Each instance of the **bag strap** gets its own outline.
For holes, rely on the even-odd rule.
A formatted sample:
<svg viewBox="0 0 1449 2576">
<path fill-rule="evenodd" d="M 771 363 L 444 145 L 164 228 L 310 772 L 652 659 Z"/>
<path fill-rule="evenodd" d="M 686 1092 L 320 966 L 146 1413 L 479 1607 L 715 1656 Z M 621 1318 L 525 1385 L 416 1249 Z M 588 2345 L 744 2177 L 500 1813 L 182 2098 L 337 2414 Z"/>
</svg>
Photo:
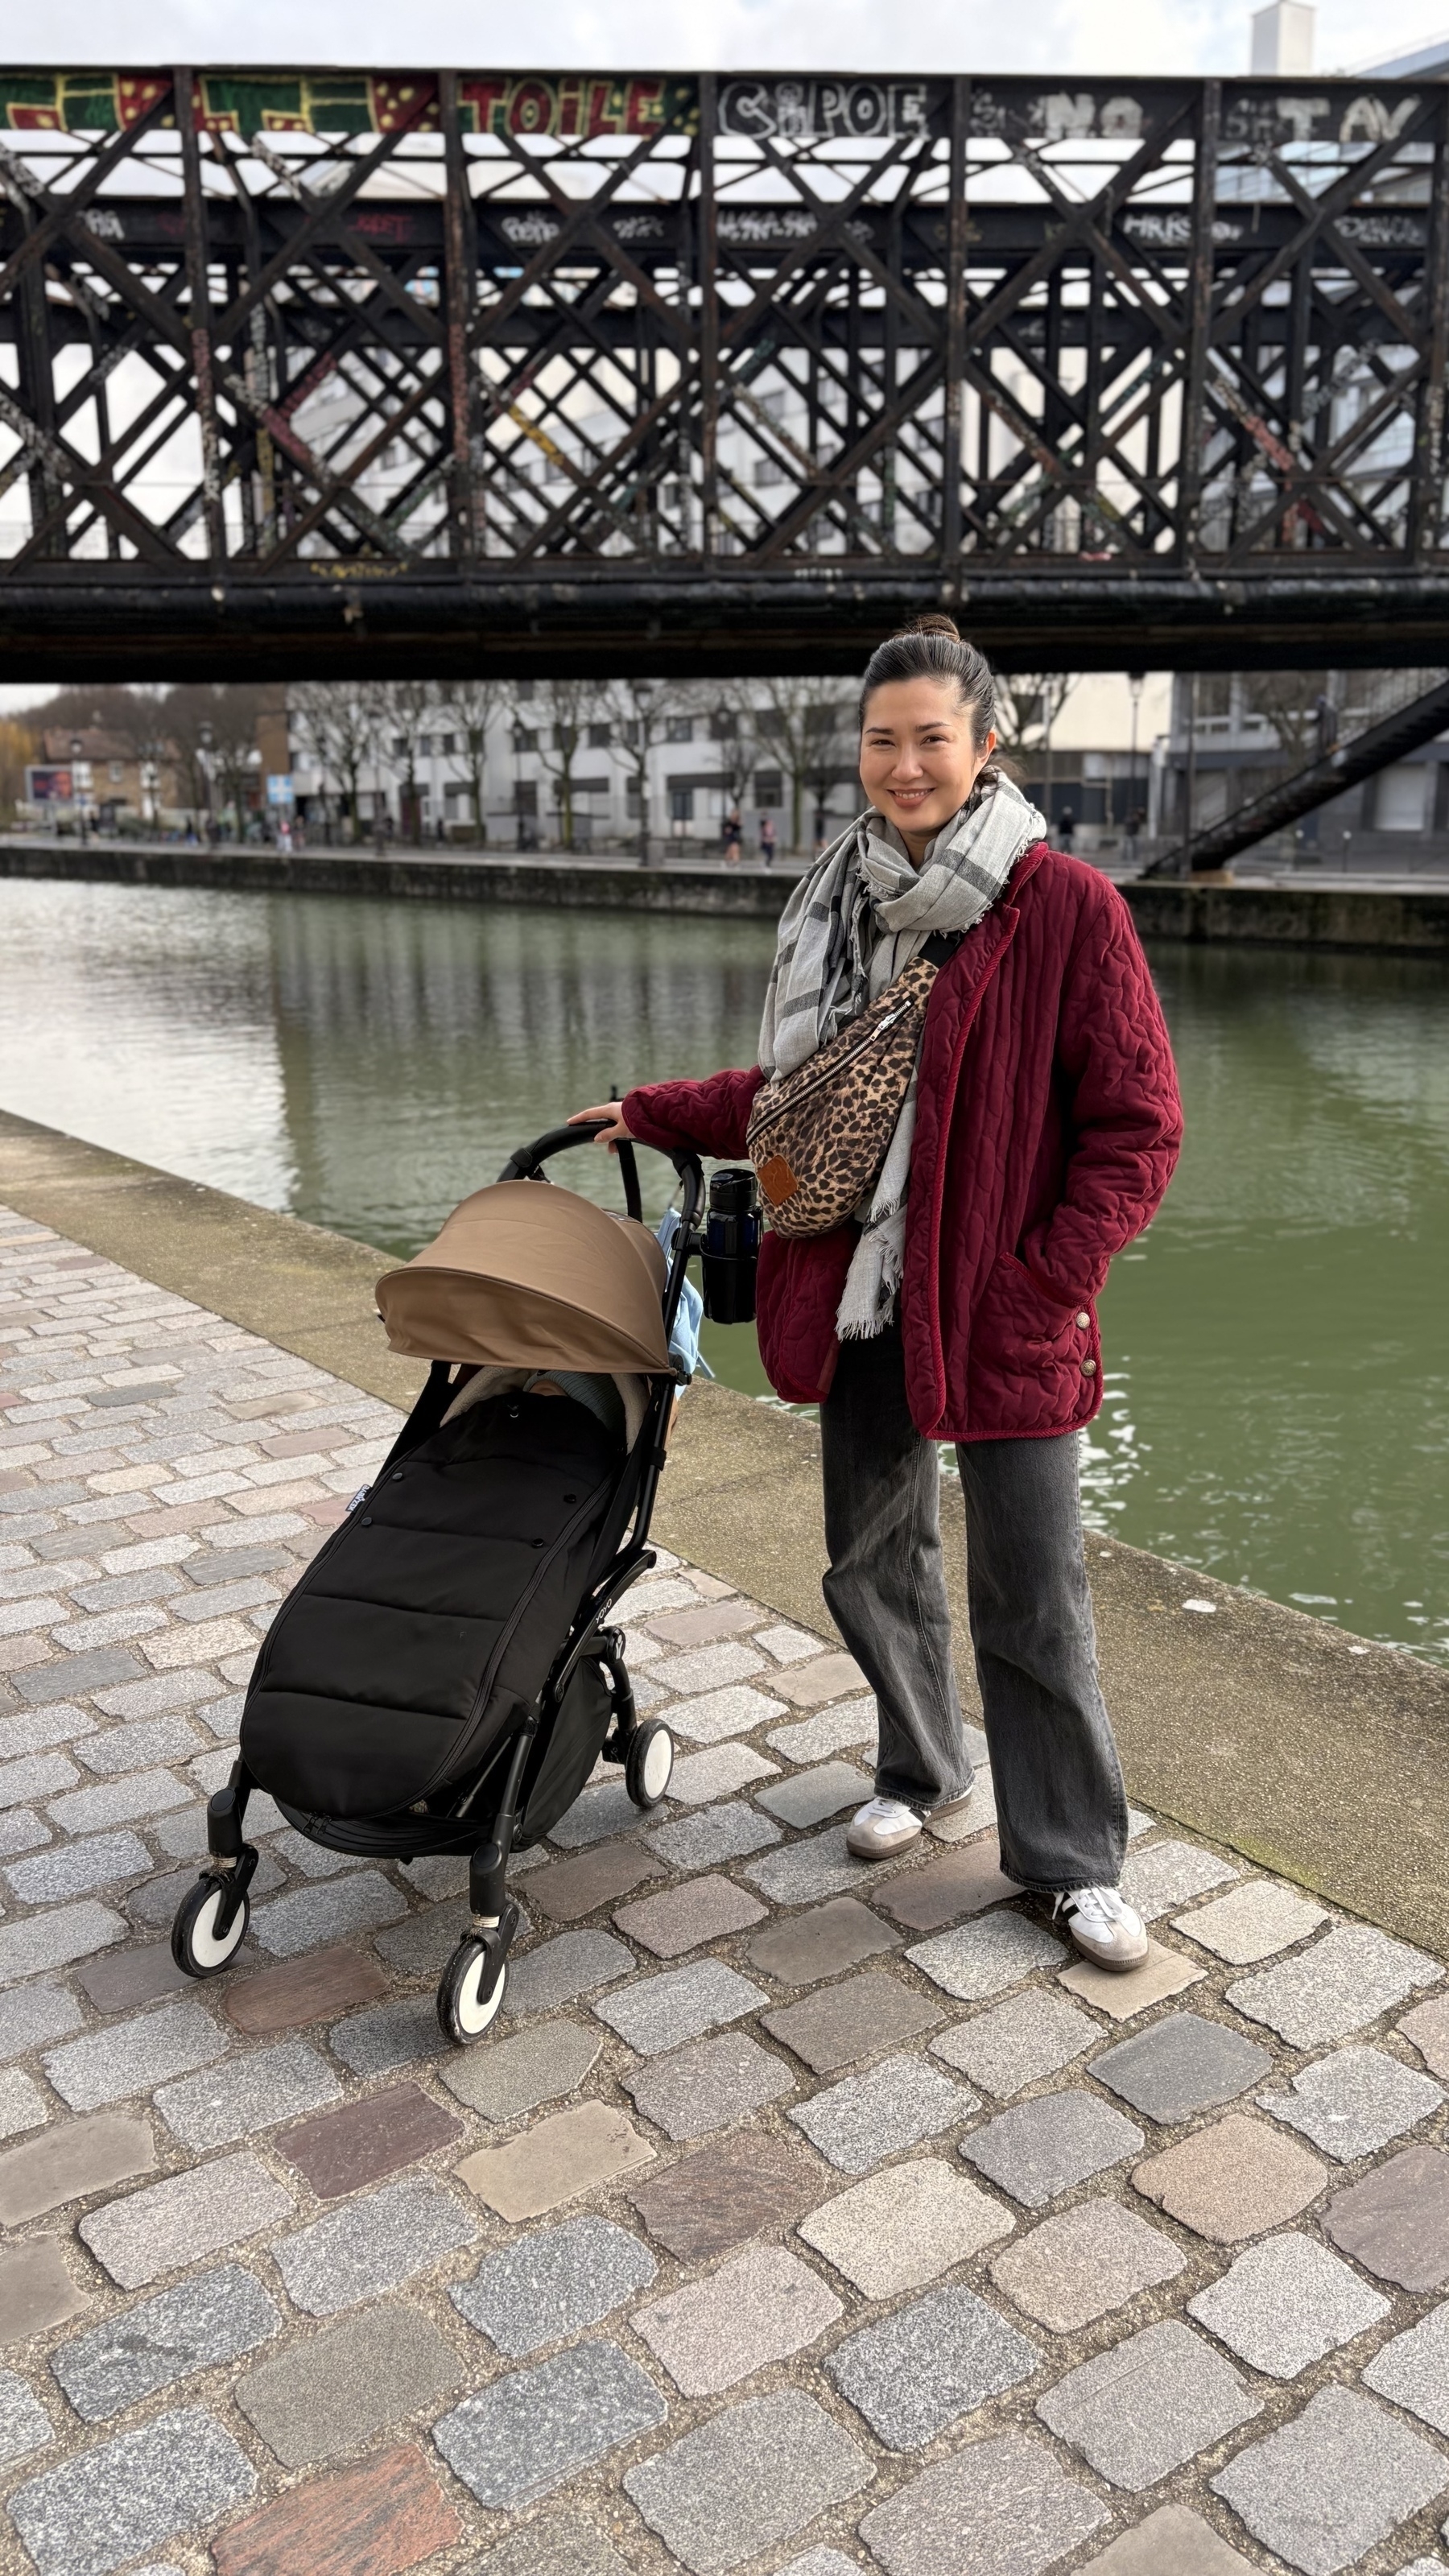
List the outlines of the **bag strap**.
<svg viewBox="0 0 1449 2576">
<path fill-rule="evenodd" d="M 919 954 L 938 968 L 947 964 L 967 934 L 964 930 L 956 933 L 935 933 L 928 939 Z"/>
</svg>

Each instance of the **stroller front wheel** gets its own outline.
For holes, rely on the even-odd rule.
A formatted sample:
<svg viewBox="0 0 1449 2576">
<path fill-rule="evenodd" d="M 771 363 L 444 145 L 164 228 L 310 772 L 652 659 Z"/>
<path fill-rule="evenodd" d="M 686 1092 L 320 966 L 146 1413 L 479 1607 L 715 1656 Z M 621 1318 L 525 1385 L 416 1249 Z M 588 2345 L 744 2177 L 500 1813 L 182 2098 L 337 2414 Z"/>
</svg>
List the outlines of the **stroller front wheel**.
<svg viewBox="0 0 1449 2576">
<path fill-rule="evenodd" d="M 171 1938 L 172 1956 L 178 1968 L 186 1975 L 200 1980 L 220 1973 L 233 1962 L 248 1928 L 250 1907 L 245 1892 L 235 1901 L 228 1921 L 223 1911 L 230 1891 L 214 1878 L 202 1877 L 185 1897 L 174 1920 Z"/>
<path fill-rule="evenodd" d="M 656 1807 L 664 1798 L 671 1778 L 674 1760 L 674 1742 L 668 1726 L 656 1718 L 637 1727 L 630 1742 L 626 1759 L 625 1784 L 630 1800 L 645 1811 Z"/>
<path fill-rule="evenodd" d="M 507 1976 L 506 1959 L 498 1971 L 490 1989 L 484 1990 L 491 1954 L 484 1942 L 465 1937 L 456 1947 L 440 1981 L 437 1999 L 438 2020 L 444 2035 L 454 2046 L 467 2046 L 483 2034 L 495 2019 L 504 1998 Z"/>
</svg>

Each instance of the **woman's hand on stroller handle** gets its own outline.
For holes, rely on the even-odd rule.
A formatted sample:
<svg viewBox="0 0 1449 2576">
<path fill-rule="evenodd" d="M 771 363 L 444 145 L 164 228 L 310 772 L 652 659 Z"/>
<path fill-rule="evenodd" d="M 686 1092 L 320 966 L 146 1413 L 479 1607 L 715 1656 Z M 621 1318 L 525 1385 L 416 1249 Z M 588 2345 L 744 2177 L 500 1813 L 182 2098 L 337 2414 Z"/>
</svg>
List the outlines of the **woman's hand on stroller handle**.
<svg viewBox="0 0 1449 2576">
<path fill-rule="evenodd" d="M 571 1126 L 600 1121 L 605 1121 L 594 1141 L 614 1152 L 619 1141 L 635 1141 L 623 1120 L 621 1102 L 615 1100 L 584 1109 L 571 1114 L 566 1123 Z"/>
</svg>

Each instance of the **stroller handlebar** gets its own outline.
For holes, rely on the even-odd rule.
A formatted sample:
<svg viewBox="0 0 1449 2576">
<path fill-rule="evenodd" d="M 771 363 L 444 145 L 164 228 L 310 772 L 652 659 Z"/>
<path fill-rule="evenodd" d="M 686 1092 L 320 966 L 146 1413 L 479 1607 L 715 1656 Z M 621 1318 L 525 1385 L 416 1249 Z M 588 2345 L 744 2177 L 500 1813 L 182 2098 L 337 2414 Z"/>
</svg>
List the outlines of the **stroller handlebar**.
<svg viewBox="0 0 1449 2576">
<path fill-rule="evenodd" d="M 664 1303 L 665 1336 L 672 1333 L 693 1241 L 704 1203 L 705 1185 L 701 1160 L 693 1151 L 670 1149 L 666 1152 L 684 1186 L 684 1202 L 668 1273 Z M 553 1128 L 532 1142 L 516 1149 L 498 1175 L 499 1181 L 544 1179 L 542 1165 L 556 1155 L 579 1145 L 592 1144 L 609 1122 L 602 1119 Z M 635 1143 L 621 1141 L 617 1150 L 629 1218 L 644 1222 Z"/>
</svg>

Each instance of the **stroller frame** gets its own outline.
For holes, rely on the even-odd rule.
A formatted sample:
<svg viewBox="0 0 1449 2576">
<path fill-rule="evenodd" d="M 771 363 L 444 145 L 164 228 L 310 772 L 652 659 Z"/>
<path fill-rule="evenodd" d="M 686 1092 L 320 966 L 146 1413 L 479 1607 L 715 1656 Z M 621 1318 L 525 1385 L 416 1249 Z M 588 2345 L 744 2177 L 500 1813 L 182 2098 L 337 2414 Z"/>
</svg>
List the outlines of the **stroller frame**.
<svg viewBox="0 0 1449 2576">
<path fill-rule="evenodd" d="M 488 2029 L 504 1999 L 508 1956 L 521 1916 L 504 1883 L 532 1755 L 546 1750 L 569 1683 L 584 1655 L 591 1652 L 608 1673 L 613 1706 L 603 1757 L 624 1764 L 627 1793 L 642 1811 L 659 1806 L 667 1790 L 674 1759 L 673 1736 L 660 1718 L 639 1722 L 624 1659 L 624 1632 L 606 1624 L 609 1612 L 657 1559 L 647 1542 L 679 1380 L 659 1375 L 600 1533 L 599 1548 L 613 1553 L 583 1599 L 535 1704 L 488 1747 L 478 1769 L 450 1787 L 446 1805 L 348 1825 L 281 1806 L 291 1825 L 318 1844 L 401 1860 L 467 1851 L 469 1918 L 439 1983 L 438 2014 L 442 2031 L 455 2045 L 467 2045 Z M 207 1802 L 207 1862 L 177 1911 L 170 1941 L 175 1964 L 193 1979 L 217 1975 L 233 1963 L 245 1935 L 258 1850 L 245 1839 L 246 1810 L 257 1781 L 239 1755 L 228 1781 Z M 704 1171 L 696 1154 L 669 1153 L 682 1187 L 683 1205 L 666 1277 L 662 1311 L 666 1343 L 675 1325 L 704 1200 Z M 435 1362 L 393 1449 L 349 1510 L 439 1426 L 464 1377 L 442 1360 Z M 511 1156 L 498 1179 L 548 1181 L 543 1164 L 564 1151 L 595 1141 L 604 1121 L 552 1129 Z M 624 1141 L 617 1147 L 628 1215 L 643 1222 L 635 1146 Z M 479 1803 L 502 1772 L 491 1810 Z"/>
</svg>

